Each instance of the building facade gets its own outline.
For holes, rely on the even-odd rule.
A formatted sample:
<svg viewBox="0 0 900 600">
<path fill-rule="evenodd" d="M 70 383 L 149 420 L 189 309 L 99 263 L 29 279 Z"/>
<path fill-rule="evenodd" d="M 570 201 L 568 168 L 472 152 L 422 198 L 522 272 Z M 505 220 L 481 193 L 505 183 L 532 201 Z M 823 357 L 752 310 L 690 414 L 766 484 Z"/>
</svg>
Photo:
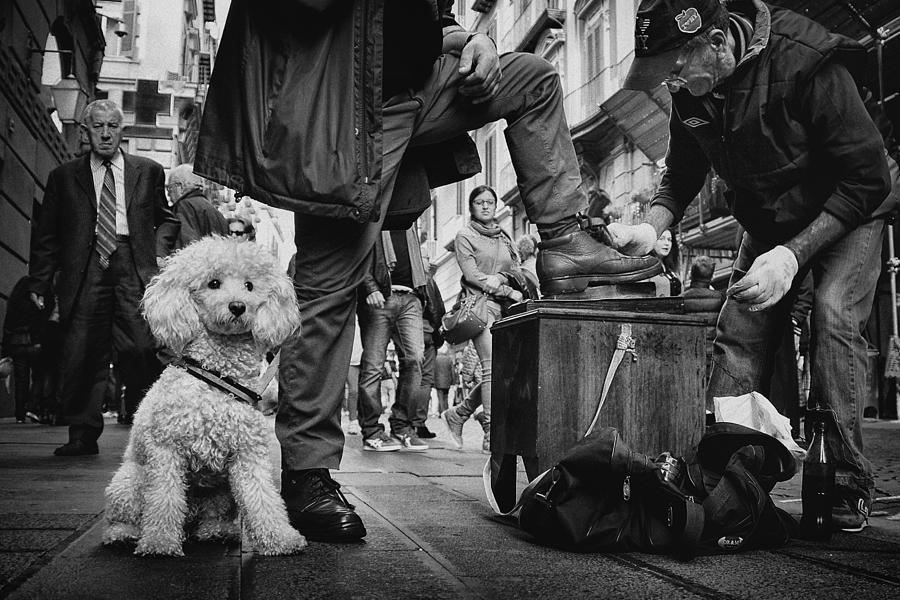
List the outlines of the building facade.
<svg viewBox="0 0 900 600">
<path fill-rule="evenodd" d="M 32 222 L 39 217 L 44 188 L 49 171 L 74 157 L 79 147 L 79 134 L 74 123 L 79 110 L 96 97 L 96 87 L 104 53 L 105 42 L 92 0 L 8 0 L 0 3 L 0 111 L 0 324 L 5 320 L 10 293 L 18 280 L 27 274 Z M 12 414 L 12 403 L 4 386 L 0 386 L 0 416 Z M 57 78 L 45 84 L 44 74 L 54 70 Z"/>
</svg>

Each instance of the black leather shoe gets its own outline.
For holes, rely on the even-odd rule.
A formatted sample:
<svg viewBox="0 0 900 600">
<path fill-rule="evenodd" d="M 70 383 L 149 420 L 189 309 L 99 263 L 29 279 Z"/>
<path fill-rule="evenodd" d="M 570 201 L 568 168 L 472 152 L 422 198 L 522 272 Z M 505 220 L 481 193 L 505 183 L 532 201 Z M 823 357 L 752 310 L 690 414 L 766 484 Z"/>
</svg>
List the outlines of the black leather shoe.
<svg viewBox="0 0 900 600">
<path fill-rule="evenodd" d="M 421 426 L 416 428 L 416 432 L 418 437 L 424 439 L 431 439 L 436 437 L 436 434 L 428 429 L 427 426 Z"/>
<path fill-rule="evenodd" d="M 590 286 L 609 285 L 642 280 L 661 273 L 663 269 L 661 262 L 653 256 L 633 257 L 626 256 L 598 240 L 588 232 L 582 230 L 540 242 L 536 265 L 543 295 L 552 295 L 581 292 Z"/>
<path fill-rule="evenodd" d="M 97 455 L 99 452 L 96 442 L 87 442 L 80 439 L 70 441 L 66 444 L 59 447 L 54 450 L 54 455 L 59 456 L 72 456 Z"/>
<path fill-rule="evenodd" d="M 285 502 L 291 525 L 310 540 L 329 542 L 357 542 L 366 535 L 366 530 L 360 518 L 340 491 L 340 485 L 332 479 L 327 469 L 311 469 L 296 471 L 283 471 L 281 494 Z"/>
</svg>

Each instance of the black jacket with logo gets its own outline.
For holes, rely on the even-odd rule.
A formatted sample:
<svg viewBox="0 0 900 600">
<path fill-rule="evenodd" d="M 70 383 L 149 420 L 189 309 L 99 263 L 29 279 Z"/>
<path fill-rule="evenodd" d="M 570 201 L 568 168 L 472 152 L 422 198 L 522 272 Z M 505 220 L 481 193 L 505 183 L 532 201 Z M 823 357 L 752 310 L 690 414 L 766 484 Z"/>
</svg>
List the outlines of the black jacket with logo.
<svg viewBox="0 0 900 600">
<path fill-rule="evenodd" d="M 725 99 L 717 101 L 710 95 L 695 97 L 685 90 L 674 93 L 666 168 L 653 202 L 669 209 L 678 220 L 700 189 L 711 165 L 730 188 L 726 195 L 736 220 L 755 238 L 771 244 L 781 244 L 795 236 L 825 210 L 853 229 L 877 208 L 891 188 L 882 139 L 865 108 L 852 75 L 859 74 L 865 58 L 865 49 L 851 39 L 831 33 L 803 15 L 755 2 L 739 2 L 728 7 L 755 17 L 754 34 L 747 52 L 721 90 Z"/>
</svg>

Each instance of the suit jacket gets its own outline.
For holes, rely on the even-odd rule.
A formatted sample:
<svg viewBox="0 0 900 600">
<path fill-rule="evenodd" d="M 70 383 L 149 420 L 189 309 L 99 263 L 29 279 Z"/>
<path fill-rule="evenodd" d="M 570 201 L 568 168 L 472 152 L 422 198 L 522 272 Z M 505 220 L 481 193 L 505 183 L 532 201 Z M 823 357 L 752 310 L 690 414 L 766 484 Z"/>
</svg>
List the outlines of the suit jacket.
<svg viewBox="0 0 900 600">
<path fill-rule="evenodd" d="M 90 260 L 96 260 L 94 247 L 97 215 L 97 202 L 90 165 L 90 154 L 58 166 L 49 174 L 39 220 L 32 238 L 30 275 L 43 285 L 49 285 L 58 270 L 59 278 L 55 290 L 59 300 L 60 320 L 64 322 L 77 301 Z M 124 182 L 127 218 L 131 245 L 137 274 L 144 287 L 158 271 L 156 259 L 171 253 L 179 233 L 180 223 L 168 206 L 164 190 L 164 172 L 162 166 L 152 160 L 123 153 L 125 166 Z"/>
</svg>

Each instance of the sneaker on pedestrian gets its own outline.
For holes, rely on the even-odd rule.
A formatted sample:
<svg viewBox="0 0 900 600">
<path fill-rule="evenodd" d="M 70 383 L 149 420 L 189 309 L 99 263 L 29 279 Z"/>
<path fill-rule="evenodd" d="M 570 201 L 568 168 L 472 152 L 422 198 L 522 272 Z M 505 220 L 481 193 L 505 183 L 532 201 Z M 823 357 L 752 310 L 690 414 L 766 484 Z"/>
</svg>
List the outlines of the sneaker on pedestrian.
<svg viewBox="0 0 900 600">
<path fill-rule="evenodd" d="M 358 435 L 362 432 L 357 418 L 348 422 L 347 428 L 347 434 L 352 435 Z"/>
<path fill-rule="evenodd" d="M 397 432 L 393 434 L 394 439 L 398 441 L 402 449 L 408 451 L 425 451 L 429 449 L 428 443 L 423 442 L 413 430 L 407 430 L 409 431 Z"/>
<path fill-rule="evenodd" d="M 388 435 L 384 431 L 380 431 L 363 440 L 363 451 L 386 452 L 397 451 L 401 449 L 401 445 L 399 441 Z"/>
<path fill-rule="evenodd" d="M 466 420 L 458 414 L 455 407 L 445 410 L 441 415 L 441 417 L 444 421 L 454 442 L 459 450 L 463 448 L 463 439 L 462 435 L 463 431 L 463 426 Z"/>
<path fill-rule="evenodd" d="M 423 425 L 416 428 L 416 433 L 420 439 L 431 439 L 436 437 L 435 433 L 429 430 L 427 426 Z"/>
<path fill-rule="evenodd" d="M 838 504 L 833 507 L 832 512 L 832 519 L 834 528 L 841 531 L 852 533 L 861 532 L 867 527 L 871 504 L 871 499 L 857 498 L 855 500 L 841 499 Z"/>
</svg>

